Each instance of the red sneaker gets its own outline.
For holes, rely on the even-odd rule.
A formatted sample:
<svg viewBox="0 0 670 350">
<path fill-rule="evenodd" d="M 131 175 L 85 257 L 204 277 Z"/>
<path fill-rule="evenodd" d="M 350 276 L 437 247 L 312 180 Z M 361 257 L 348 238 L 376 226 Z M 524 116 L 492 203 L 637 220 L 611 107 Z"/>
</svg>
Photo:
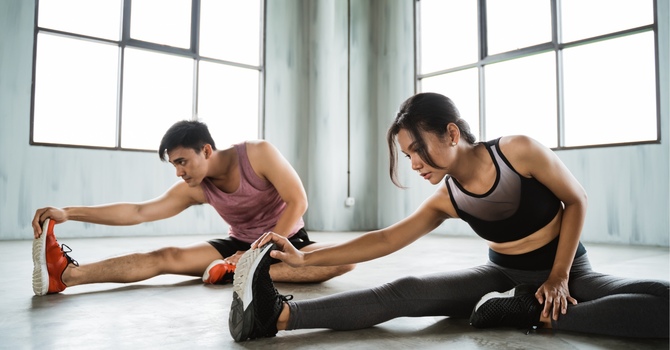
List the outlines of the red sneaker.
<svg viewBox="0 0 670 350">
<path fill-rule="evenodd" d="M 77 262 L 66 254 L 72 251 L 66 244 L 59 246 L 54 233 L 54 229 L 55 221 L 48 219 L 43 223 L 42 235 L 33 241 L 33 260 L 34 264 L 33 279 L 33 290 L 36 295 L 42 295 L 61 292 L 67 287 L 62 281 L 62 275 L 67 266 L 71 263 L 78 266 Z M 66 252 L 64 248 L 68 249 Z"/>
<path fill-rule="evenodd" d="M 236 266 L 228 263 L 223 260 L 219 259 L 212 262 L 207 268 L 203 275 L 202 279 L 204 283 L 211 284 L 225 284 L 232 283 L 235 269 Z"/>
</svg>

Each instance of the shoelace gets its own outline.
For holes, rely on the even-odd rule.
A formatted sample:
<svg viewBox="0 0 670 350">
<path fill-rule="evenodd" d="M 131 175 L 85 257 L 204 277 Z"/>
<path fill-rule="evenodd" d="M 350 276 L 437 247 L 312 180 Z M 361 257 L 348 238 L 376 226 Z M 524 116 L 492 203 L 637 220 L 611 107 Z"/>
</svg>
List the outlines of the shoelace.
<svg viewBox="0 0 670 350">
<path fill-rule="evenodd" d="M 66 253 L 68 253 L 72 252 L 72 249 L 68 246 L 65 244 L 61 244 L 61 250 L 68 261 L 68 263 L 71 263 L 75 265 L 75 266 L 79 266 L 78 262 L 72 258 Z M 65 248 L 69 249 L 66 252 Z"/>
<path fill-rule="evenodd" d="M 528 328 L 527 328 L 525 332 L 525 335 L 529 335 L 531 333 L 536 333 L 539 327 L 537 326 L 532 326 Z"/>
<path fill-rule="evenodd" d="M 284 302 L 287 302 L 293 299 L 293 295 L 282 295 L 280 294 L 278 295 L 280 299 Z"/>
</svg>

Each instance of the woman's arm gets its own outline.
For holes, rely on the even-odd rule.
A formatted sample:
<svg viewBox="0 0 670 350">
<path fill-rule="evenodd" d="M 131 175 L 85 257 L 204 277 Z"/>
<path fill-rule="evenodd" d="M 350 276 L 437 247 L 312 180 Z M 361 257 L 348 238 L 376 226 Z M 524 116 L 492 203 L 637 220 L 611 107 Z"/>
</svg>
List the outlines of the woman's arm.
<svg viewBox="0 0 670 350">
<path fill-rule="evenodd" d="M 329 266 L 358 263 L 375 259 L 392 253 L 408 245 L 420 237 L 430 232 L 439 226 L 448 216 L 444 203 L 449 201 L 446 187 L 441 187 L 437 192 L 426 200 L 413 214 L 399 222 L 384 229 L 369 232 L 349 241 L 337 245 L 308 252 L 302 252 L 297 250 L 286 240 L 274 233 L 265 233 L 252 247 L 261 246 L 271 241 L 277 245 L 278 250 L 271 252 L 271 256 L 285 262 L 293 267 L 306 266 Z"/>
<path fill-rule="evenodd" d="M 576 300 L 570 296 L 568 288 L 568 280 L 575 253 L 578 246 L 586 213 L 587 203 L 587 196 L 585 190 L 554 152 L 530 138 L 522 136 L 514 136 L 501 140 L 501 148 L 507 154 L 513 155 L 511 161 L 517 170 L 524 175 L 532 176 L 549 188 L 561 201 L 565 207 L 561 220 L 559 242 L 554 262 L 549 278 L 538 290 L 536 296 L 540 302 L 545 304 L 543 315 L 548 318 L 550 311 L 554 319 L 558 319 L 558 312 L 566 314 L 568 302 L 576 304 Z"/>
</svg>

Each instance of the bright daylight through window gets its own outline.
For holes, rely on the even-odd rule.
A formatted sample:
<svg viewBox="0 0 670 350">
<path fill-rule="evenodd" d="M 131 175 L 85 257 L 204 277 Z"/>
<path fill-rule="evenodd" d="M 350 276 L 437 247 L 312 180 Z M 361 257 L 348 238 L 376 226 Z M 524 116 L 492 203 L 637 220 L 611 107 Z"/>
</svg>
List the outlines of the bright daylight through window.
<svg viewBox="0 0 670 350">
<path fill-rule="evenodd" d="M 196 118 L 208 124 L 213 137 L 218 142 L 229 144 L 259 137 L 262 11 L 262 1 L 176 0 L 39 0 L 37 4 L 35 66 L 31 141 L 35 144 L 68 145 L 124 149 L 156 150 L 165 131 L 176 121 Z"/>
<path fill-rule="evenodd" d="M 463 1 L 417 0 L 417 40 L 418 90 L 438 92 L 451 97 L 480 140 L 489 140 L 503 135 L 526 134 L 553 148 L 594 146 L 598 145 L 657 142 L 659 131 L 655 37 L 656 26 L 654 0 L 493 0 Z"/>
</svg>

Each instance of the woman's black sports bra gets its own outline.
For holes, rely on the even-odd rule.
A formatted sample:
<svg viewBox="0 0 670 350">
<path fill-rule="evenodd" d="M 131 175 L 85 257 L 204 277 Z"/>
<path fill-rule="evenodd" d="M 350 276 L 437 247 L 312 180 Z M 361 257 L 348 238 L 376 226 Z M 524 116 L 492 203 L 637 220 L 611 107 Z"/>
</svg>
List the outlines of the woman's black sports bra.
<svg viewBox="0 0 670 350">
<path fill-rule="evenodd" d="M 496 179 L 491 189 L 484 194 L 479 195 L 468 192 L 452 176 L 447 176 L 445 180 L 453 205 L 460 218 L 467 222 L 479 236 L 489 241 L 498 243 L 514 241 L 526 237 L 547 225 L 556 215 L 563 203 L 545 186 L 534 178 L 527 178 L 517 173 L 499 149 L 499 138 L 483 143 L 491 156 L 496 169 Z"/>
</svg>

